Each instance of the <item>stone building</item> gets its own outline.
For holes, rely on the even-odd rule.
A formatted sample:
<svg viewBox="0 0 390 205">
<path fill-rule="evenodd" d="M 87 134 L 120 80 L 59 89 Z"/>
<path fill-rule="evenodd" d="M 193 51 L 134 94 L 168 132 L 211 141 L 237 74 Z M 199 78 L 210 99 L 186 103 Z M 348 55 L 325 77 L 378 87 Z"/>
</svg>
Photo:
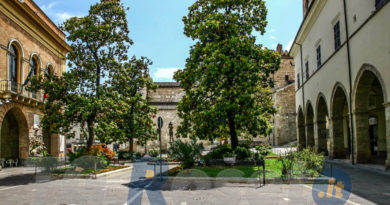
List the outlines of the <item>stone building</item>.
<svg viewBox="0 0 390 205">
<path fill-rule="evenodd" d="M 180 123 L 180 119 L 177 114 L 177 106 L 182 97 L 185 95 L 184 91 L 179 85 L 179 83 L 173 82 L 157 82 L 158 87 L 156 91 L 150 90 L 147 91 L 147 95 L 150 99 L 150 104 L 154 106 L 158 109 L 157 113 L 153 120 L 157 125 L 157 117 L 160 116 L 163 118 L 163 126 L 161 130 L 162 146 L 162 150 L 167 150 L 170 139 L 169 130 L 169 124 L 172 123 L 173 136 L 175 136 L 177 127 Z M 159 149 L 159 141 L 153 141 L 148 143 L 148 149 Z M 137 151 L 144 152 L 144 148 L 137 145 Z"/>
<path fill-rule="evenodd" d="M 303 0 L 304 18 L 289 54 L 294 57 L 296 81 L 296 100 L 298 143 L 301 147 L 314 147 L 316 151 L 328 154 L 330 158 L 349 160 L 353 163 L 375 163 L 390 168 L 390 101 L 388 97 L 390 93 L 390 26 L 388 22 L 390 18 L 390 5 L 388 0 L 356 0 L 352 1 L 310 0 Z"/>
<path fill-rule="evenodd" d="M 295 100 L 295 87 L 294 83 L 295 77 L 294 62 L 293 58 L 289 56 L 287 51 L 283 51 L 282 45 L 279 44 L 277 48 L 277 52 L 281 55 L 282 59 L 280 69 L 273 74 L 274 86 L 274 91 L 273 95 L 274 105 L 279 111 L 274 115 L 273 124 L 274 128 L 272 133 L 270 136 L 270 143 L 275 146 L 285 145 L 291 142 L 296 141 L 296 123 Z"/>
<path fill-rule="evenodd" d="M 65 70 L 66 54 L 70 49 L 65 40 L 65 36 L 32 0 L 1 0 L 0 5 L 0 106 L 0 123 L 1 129 L 0 142 L 0 158 L 5 160 L 10 159 L 23 161 L 29 157 L 29 138 L 37 134 L 40 135 L 42 132 L 39 127 L 39 123 L 42 113 L 40 109 L 43 105 L 44 95 L 40 92 L 34 93 L 26 91 L 25 87 L 26 81 L 29 75 L 42 75 L 46 72 L 55 75 L 61 75 Z M 60 145 L 64 145 L 64 139 L 56 135 L 51 136 L 44 136 L 44 142 L 50 153 L 54 156 L 59 156 L 63 154 L 64 149 Z"/>
</svg>

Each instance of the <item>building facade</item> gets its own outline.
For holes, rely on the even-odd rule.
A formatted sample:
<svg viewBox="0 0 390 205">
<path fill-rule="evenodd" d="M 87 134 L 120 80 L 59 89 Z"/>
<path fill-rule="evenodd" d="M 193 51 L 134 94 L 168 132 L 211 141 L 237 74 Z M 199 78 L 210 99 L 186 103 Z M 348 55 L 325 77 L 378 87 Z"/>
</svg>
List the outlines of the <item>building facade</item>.
<svg viewBox="0 0 390 205">
<path fill-rule="evenodd" d="M 292 57 L 288 55 L 288 51 L 283 51 L 282 45 L 278 44 L 277 51 L 281 56 L 282 60 L 281 62 L 280 69 L 273 74 L 274 86 L 274 90 L 273 95 L 274 105 L 278 110 L 274 116 L 273 123 L 274 128 L 270 139 L 272 145 L 277 146 L 285 145 L 292 142 L 296 141 L 297 137 L 296 132 L 296 123 L 295 100 L 295 84 L 294 86 L 295 78 L 294 61 Z"/>
<path fill-rule="evenodd" d="M 42 131 L 39 125 L 40 118 L 42 114 L 41 109 L 43 104 L 44 96 L 43 92 L 28 92 L 25 87 L 27 83 L 28 76 L 37 75 L 44 75 L 44 71 L 54 75 L 60 75 L 65 72 L 66 54 L 70 49 L 65 40 L 65 36 L 32 0 L 1 0 L 0 5 L 0 106 L 0 128 L 1 132 L 0 139 L 1 146 L 0 151 L 0 158 L 5 160 L 12 159 L 20 162 L 26 160 L 29 156 L 29 139 L 35 135 L 43 135 Z M 59 136 L 55 135 L 50 136 L 44 135 L 43 140 L 50 154 L 54 156 L 58 156 L 62 155 L 64 150 L 60 145 L 64 145 Z"/>
<path fill-rule="evenodd" d="M 302 147 L 314 147 L 316 151 L 326 153 L 330 158 L 351 160 L 352 163 L 375 163 L 390 167 L 390 101 L 388 97 L 390 93 L 390 27 L 388 21 L 390 17 L 390 5 L 388 0 L 355 0 L 351 1 L 343 0 L 338 1 L 326 0 L 303 0 L 304 18 L 289 54 L 294 57 L 296 82 L 296 100 L 298 144 Z"/>
<path fill-rule="evenodd" d="M 185 94 L 184 90 L 180 87 L 179 83 L 173 82 L 156 82 L 158 87 L 156 91 L 150 90 L 147 91 L 147 96 L 150 100 L 150 104 L 157 108 L 157 113 L 153 119 L 153 121 L 157 123 L 157 117 L 161 116 L 163 119 L 163 126 L 161 130 L 162 146 L 162 150 L 168 150 L 170 139 L 171 141 L 170 130 L 171 130 L 174 139 L 176 139 L 176 128 L 180 123 L 180 119 L 177 112 L 177 106 L 180 101 Z M 159 150 L 159 141 L 154 141 L 148 142 L 147 150 L 151 149 L 155 149 Z M 144 152 L 144 148 L 137 145 L 137 151 Z M 170 123 L 173 126 L 170 129 Z"/>
</svg>

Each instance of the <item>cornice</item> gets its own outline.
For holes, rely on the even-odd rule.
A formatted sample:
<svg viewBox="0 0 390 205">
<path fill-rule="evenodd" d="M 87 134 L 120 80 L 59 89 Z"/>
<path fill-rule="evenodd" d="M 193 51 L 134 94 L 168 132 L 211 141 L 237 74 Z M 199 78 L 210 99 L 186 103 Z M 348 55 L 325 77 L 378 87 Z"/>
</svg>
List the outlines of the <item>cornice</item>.
<svg viewBox="0 0 390 205">
<path fill-rule="evenodd" d="M 295 56 L 298 50 L 298 48 L 295 43 L 302 44 L 311 30 L 312 27 L 317 20 L 322 10 L 325 6 L 328 0 L 314 0 L 312 4 L 310 9 L 303 20 L 303 21 L 298 31 L 294 40 L 294 42 L 290 50 L 290 54 L 291 56 Z"/>
<path fill-rule="evenodd" d="M 51 27 L 46 24 L 33 10 L 26 5 L 24 5 L 18 1 L 12 0 L 5 0 L 0 2 L 0 12 L 15 23 L 28 33 L 34 38 L 39 41 L 49 49 L 53 51 L 51 52 L 62 54 L 63 56 L 70 51 L 70 46 L 57 34 L 53 31 Z"/>
</svg>

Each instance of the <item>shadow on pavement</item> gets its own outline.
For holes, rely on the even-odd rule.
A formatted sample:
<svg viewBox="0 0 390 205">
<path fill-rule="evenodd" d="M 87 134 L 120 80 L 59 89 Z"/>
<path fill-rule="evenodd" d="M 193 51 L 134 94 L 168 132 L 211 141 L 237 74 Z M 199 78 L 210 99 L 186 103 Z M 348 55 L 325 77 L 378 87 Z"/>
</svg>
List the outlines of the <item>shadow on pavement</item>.
<svg viewBox="0 0 390 205">
<path fill-rule="evenodd" d="M 134 182 L 123 184 L 121 185 L 126 186 L 132 188 L 139 189 L 152 190 L 170 191 L 181 190 L 209 190 L 227 186 L 232 187 L 243 187 L 262 188 L 257 184 L 238 184 L 226 183 L 210 181 L 198 181 L 200 182 L 192 181 L 186 181 L 182 180 L 178 181 L 172 180 L 174 181 L 159 181 L 158 179 L 154 180 L 148 179 L 150 180 L 139 180 Z"/>
<path fill-rule="evenodd" d="M 351 182 L 352 187 L 351 193 L 358 196 L 363 198 L 376 204 L 389 204 L 390 198 L 390 176 L 388 175 L 379 173 L 375 171 L 363 170 L 359 168 L 355 167 L 351 167 L 347 165 L 337 164 L 333 164 L 331 168 L 341 170 L 349 175 Z M 329 163 L 326 164 L 329 166 Z"/>
<path fill-rule="evenodd" d="M 49 175 L 43 174 L 38 174 L 30 173 L 28 174 L 23 174 L 8 176 L 0 179 L 0 186 L 12 186 L 25 185 L 35 183 L 44 183 L 49 181 L 56 180 Z"/>
</svg>

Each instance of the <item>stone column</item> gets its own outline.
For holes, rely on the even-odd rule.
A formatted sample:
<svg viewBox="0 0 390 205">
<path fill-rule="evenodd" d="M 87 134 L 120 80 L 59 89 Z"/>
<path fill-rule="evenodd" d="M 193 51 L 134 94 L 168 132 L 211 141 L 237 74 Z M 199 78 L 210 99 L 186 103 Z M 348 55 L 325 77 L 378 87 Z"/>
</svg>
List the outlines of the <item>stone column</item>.
<svg viewBox="0 0 390 205">
<path fill-rule="evenodd" d="M 328 154 L 330 159 L 333 159 L 334 157 L 334 138 L 333 125 L 333 121 L 331 116 L 329 119 L 329 152 Z"/>
<path fill-rule="evenodd" d="M 390 169 L 390 102 L 384 104 L 385 106 L 385 110 L 386 128 L 386 135 L 387 153 L 387 158 L 385 163 L 386 169 Z"/>
<path fill-rule="evenodd" d="M 321 126 L 317 123 L 319 123 L 318 121 L 314 121 L 314 127 L 313 125 L 314 129 L 314 151 L 317 153 L 319 153 L 320 141 L 319 143 L 320 139 L 320 132 L 319 127 Z"/>
<path fill-rule="evenodd" d="M 353 149 L 355 161 L 357 163 L 367 163 L 370 161 L 371 157 L 370 143 L 369 128 L 369 113 L 367 112 L 356 112 L 356 111 L 353 113 L 354 117 L 354 130 L 355 136 L 353 144 L 354 145 L 354 149 Z"/>
</svg>

